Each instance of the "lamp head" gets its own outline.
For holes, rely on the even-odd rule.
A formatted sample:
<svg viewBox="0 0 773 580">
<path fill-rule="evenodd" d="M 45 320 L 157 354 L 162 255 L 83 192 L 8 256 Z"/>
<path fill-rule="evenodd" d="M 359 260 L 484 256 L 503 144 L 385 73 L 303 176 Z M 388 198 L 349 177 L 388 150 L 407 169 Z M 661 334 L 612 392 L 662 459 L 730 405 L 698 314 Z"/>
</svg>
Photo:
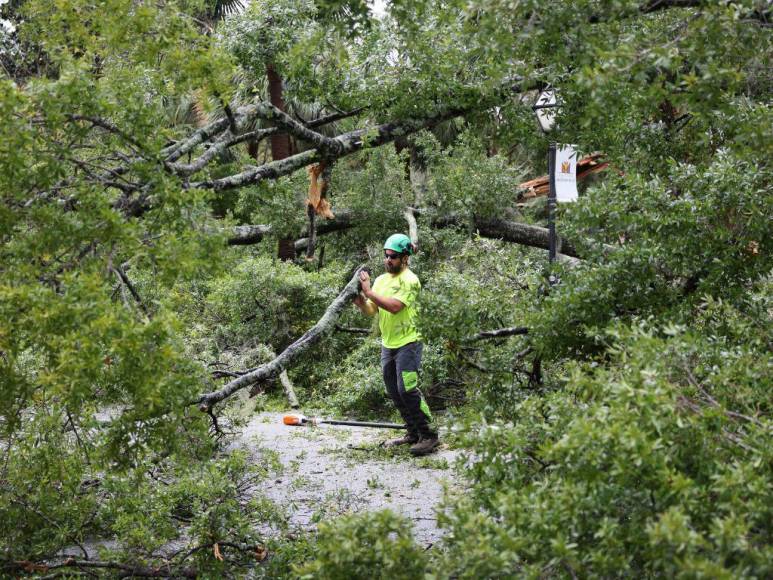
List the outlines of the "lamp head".
<svg viewBox="0 0 773 580">
<path fill-rule="evenodd" d="M 558 105 L 556 90 L 552 88 L 547 88 L 541 92 L 532 108 L 535 113 L 541 129 L 544 133 L 548 133 L 554 128 Z"/>
</svg>

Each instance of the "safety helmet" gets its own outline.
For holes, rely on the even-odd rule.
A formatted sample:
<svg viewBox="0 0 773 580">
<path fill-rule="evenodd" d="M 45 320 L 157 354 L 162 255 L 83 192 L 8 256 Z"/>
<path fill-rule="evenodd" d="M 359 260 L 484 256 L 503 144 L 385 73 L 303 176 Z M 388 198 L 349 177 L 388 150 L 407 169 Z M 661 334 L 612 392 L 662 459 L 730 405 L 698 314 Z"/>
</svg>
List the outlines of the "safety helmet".
<svg viewBox="0 0 773 580">
<path fill-rule="evenodd" d="M 406 254 L 410 255 L 413 254 L 414 250 L 413 246 L 409 237 L 403 234 L 398 233 L 392 235 L 385 241 L 383 249 L 387 250 L 391 250 L 400 254 Z"/>
</svg>

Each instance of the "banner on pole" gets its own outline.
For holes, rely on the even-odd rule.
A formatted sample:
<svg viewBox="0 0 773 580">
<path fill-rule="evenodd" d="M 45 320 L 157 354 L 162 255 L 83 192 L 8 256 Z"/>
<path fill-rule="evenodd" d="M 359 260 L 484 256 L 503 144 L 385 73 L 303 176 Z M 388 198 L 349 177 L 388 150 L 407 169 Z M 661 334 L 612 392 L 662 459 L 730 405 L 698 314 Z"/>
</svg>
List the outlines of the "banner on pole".
<svg viewBox="0 0 773 580">
<path fill-rule="evenodd" d="M 557 202 L 573 202 L 577 200 L 578 194 L 576 183 L 577 155 L 573 145 L 559 145 L 556 150 L 556 161 L 554 166 L 556 195 Z"/>
</svg>

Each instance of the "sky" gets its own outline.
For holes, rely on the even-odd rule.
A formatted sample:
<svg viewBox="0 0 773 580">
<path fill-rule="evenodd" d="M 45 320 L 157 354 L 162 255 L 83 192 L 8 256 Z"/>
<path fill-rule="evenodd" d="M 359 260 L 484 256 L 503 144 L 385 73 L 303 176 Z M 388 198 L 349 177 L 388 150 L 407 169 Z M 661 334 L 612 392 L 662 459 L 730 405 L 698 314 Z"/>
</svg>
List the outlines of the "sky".
<svg viewBox="0 0 773 580">
<path fill-rule="evenodd" d="M 14 32 L 15 28 L 12 23 L 4 19 L 0 18 L 0 27 L 5 31 L 9 33 Z M 0 0 L 0 6 L 1 6 L 9 2 L 9 0 Z"/>
</svg>

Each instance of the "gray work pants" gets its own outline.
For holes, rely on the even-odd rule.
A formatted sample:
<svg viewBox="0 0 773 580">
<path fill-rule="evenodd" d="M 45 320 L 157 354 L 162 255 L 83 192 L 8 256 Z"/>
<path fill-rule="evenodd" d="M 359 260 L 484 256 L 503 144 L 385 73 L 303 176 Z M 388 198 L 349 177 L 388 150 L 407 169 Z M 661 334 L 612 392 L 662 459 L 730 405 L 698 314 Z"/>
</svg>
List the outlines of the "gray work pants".
<svg viewBox="0 0 773 580">
<path fill-rule="evenodd" d="M 420 367 L 423 344 L 419 342 L 413 342 L 395 349 L 381 347 L 381 361 L 382 371 L 387 393 L 394 403 L 408 427 L 409 433 L 421 436 L 427 436 L 436 434 L 430 425 L 432 418 L 429 408 L 418 386 L 418 374 Z"/>
</svg>

